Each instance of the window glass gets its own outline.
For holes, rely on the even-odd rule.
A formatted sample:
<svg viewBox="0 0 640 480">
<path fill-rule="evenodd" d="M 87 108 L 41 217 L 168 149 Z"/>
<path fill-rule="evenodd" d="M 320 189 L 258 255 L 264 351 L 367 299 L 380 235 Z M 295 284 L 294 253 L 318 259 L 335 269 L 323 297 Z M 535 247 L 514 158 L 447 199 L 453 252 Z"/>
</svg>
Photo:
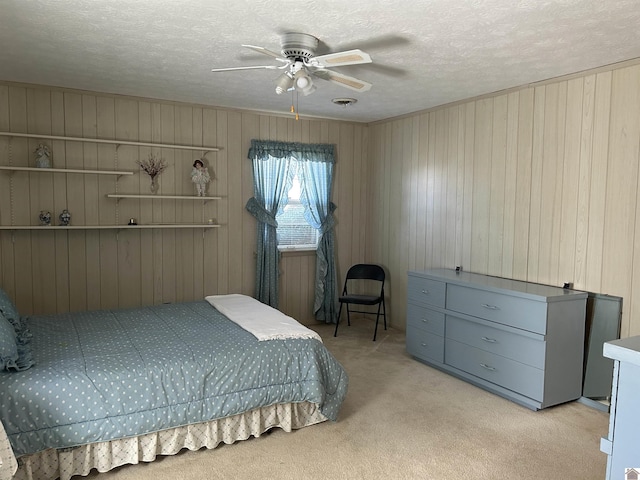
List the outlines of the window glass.
<svg viewBox="0 0 640 480">
<path fill-rule="evenodd" d="M 318 231 L 309 224 L 304 216 L 304 207 L 300 201 L 300 182 L 298 176 L 296 175 L 289 193 L 289 200 L 282 212 L 275 217 L 278 223 L 277 231 L 278 245 L 280 250 L 303 250 L 316 249 L 318 243 L 319 235 Z"/>
</svg>

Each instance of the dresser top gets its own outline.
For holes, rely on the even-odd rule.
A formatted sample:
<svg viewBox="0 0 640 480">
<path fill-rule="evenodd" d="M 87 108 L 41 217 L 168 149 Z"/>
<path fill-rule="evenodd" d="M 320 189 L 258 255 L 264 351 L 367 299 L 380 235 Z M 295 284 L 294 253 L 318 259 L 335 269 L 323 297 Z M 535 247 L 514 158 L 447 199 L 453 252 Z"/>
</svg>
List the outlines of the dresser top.
<svg viewBox="0 0 640 480">
<path fill-rule="evenodd" d="M 433 269 L 422 271 L 410 271 L 409 275 L 433 279 L 459 285 L 481 288 L 487 290 L 519 296 L 536 300 L 549 302 L 569 300 L 574 300 L 578 298 L 587 298 L 588 294 L 587 292 L 516 280 L 467 272 L 457 272 L 451 269 Z"/>
<path fill-rule="evenodd" d="M 640 335 L 627 338 L 605 342 L 603 348 L 603 355 L 608 358 L 634 364 L 640 366 Z"/>
</svg>

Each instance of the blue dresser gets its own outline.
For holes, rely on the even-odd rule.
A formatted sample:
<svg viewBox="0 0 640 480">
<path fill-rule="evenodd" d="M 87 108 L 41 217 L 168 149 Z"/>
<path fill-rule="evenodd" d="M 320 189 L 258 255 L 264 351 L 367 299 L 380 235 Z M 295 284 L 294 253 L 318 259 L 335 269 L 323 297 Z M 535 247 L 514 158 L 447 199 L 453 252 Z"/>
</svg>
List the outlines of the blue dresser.
<svg viewBox="0 0 640 480">
<path fill-rule="evenodd" d="M 625 479 L 625 468 L 634 468 L 640 472 L 640 335 L 604 343 L 603 356 L 614 360 L 614 366 L 608 437 L 601 440 L 601 451 L 608 455 L 606 479 Z"/>
<path fill-rule="evenodd" d="M 577 399 L 581 396 L 582 382 L 585 320 L 587 293 L 508 279 L 445 269 L 409 272 L 406 339 L 406 350 L 417 359 L 492 392 L 535 410 Z"/>
</svg>

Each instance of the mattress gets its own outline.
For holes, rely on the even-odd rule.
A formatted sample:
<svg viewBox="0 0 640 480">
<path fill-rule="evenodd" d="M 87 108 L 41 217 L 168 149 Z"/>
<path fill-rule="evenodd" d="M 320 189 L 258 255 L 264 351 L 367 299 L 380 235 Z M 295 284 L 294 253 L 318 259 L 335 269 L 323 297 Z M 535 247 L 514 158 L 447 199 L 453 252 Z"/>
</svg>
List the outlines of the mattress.
<svg viewBox="0 0 640 480">
<path fill-rule="evenodd" d="M 261 341 L 203 300 L 201 301 L 119 310 L 109 310 L 30 317 L 26 322 L 33 335 L 31 342 L 35 365 L 24 372 L 0 372 L 0 417 L 16 458 L 52 449 L 62 450 L 90 444 L 119 440 L 230 417 L 274 405 L 296 403 L 314 405 L 322 419 L 335 420 L 347 390 L 348 380 L 345 370 L 317 338 L 289 338 Z"/>
</svg>

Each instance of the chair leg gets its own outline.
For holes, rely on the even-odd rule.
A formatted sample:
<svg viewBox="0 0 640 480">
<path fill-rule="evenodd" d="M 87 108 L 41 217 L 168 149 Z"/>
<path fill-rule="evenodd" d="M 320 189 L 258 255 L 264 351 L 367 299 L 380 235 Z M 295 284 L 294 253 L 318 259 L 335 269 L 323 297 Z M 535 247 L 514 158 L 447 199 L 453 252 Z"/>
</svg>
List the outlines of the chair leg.
<svg viewBox="0 0 640 480">
<path fill-rule="evenodd" d="M 384 298 L 382 300 L 382 305 L 384 324 L 384 329 L 387 330 L 386 313 L 386 308 Z"/>
<path fill-rule="evenodd" d="M 349 305 L 347 302 L 346 307 L 347 315 L 348 325 L 349 327 L 350 325 L 350 312 Z"/>
<path fill-rule="evenodd" d="M 340 318 L 343 304 L 341 302 L 340 305 L 338 315 L 336 321 L 336 325 L 334 333 L 334 337 L 337 337 L 337 334 Z"/>
<path fill-rule="evenodd" d="M 374 333 L 373 341 L 376 341 L 377 331 L 380 315 L 381 303 L 379 303 L 376 317 L 376 321 Z M 386 318 L 385 320 L 385 331 L 386 329 Z"/>
</svg>

